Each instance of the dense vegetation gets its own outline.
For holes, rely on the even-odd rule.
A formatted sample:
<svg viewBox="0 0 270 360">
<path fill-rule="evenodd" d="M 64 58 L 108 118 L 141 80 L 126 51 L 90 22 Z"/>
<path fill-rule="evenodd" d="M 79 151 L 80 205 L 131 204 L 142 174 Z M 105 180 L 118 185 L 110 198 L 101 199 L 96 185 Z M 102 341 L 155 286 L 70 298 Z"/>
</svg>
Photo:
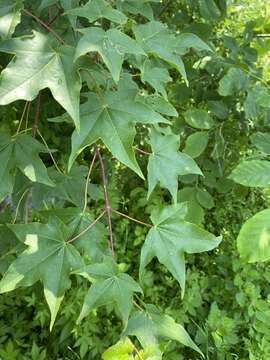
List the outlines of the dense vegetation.
<svg viewBox="0 0 270 360">
<path fill-rule="evenodd" d="M 270 358 L 270 284 L 269 260 L 270 256 L 269 206 L 270 164 L 270 94 L 269 87 L 270 65 L 270 6 L 265 0 L 166 0 L 84 0 L 1 0 L 0 5 L 0 250 L 0 358 L 4 360 L 54 359 L 153 360 L 163 359 L 264 360 Z"/>
</svg>

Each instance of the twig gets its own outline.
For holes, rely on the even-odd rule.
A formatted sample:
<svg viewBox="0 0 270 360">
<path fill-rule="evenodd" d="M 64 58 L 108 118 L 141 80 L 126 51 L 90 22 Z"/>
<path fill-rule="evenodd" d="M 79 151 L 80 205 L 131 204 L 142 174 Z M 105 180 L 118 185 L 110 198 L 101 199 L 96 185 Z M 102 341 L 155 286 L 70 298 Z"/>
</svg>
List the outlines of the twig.
<svg viewBox="0 0 270 360">
<path fill-rule="evenodd" d="M 14 218 L 12 222 L 12 224 L 15 224 L 17 219 L 20 205 L 24 197 L 29 190 L 30 189 L 26 189 L 23 193 L 18 202 L 16 209 Z"/>
<path fill-rule="evenodd" d="M 105 209 L 93 222 L 78 234 L 74 237 L 66 242 L 69 243 L 70 243 L 76 240 L 83 235 L 89 230 L 103 217 L 106 212 Z"/>
<path fill-rule="evenodd" d="M 38 128 L 40 116 L 41 104 L 41 93 L 39 93 L 38 97 L 36 110 L 34 122 L 33 127 L 33 136 L 35 139 L 36 135 Z"/>
<path fill-rule="evenodd" d="M 153 153 L 150 153 L 139 148 L 135 147 L 134 148 L 135 150 L 145 155 L 149 155 L 149 156 Z"/>
<path fill-rule="evenodd" d="M 28 105 L 28 101 L 26 101 L 24 107 L 19 123 L 16 133 L 17 136 L 19 132 L 20 131 L 21 125 L 25 115 Z"/>
<path fill-rule="evenodd" d="M 109 230 L 109 236 L 111 251 L 113 256 L 115 256 L 112 227 L 111 214 L 112 209 L 111 209 L 109 201 L 107 186 L 107 180 L 105 172 L 104 163 L 102 157 L 98 148 L 96 144 L 95 145 L 95 150 L 99 160 L 100 164 L 101 175 L 103 183 L 104 198 L 105 204 L 105 210 L 107 214 Z"/>
<path fill-rule="evenodd" d="M 150 228 L 154 227 L 152 225 L 136 219 L 131 217 L 130 216 L 120 212 L 118 210 L 112 209 L 110 210 L 115 213 L 132 221 L 145 226 Z"/>
<path fill-rule="evenodd" d="M 95 151 L 94 156 L 89 167 L 89 171 L 88 172 L 85 186 L 84 197 L 84 201 L 83 214 L 85 213 L 87 206 L 87 200 L 88 186 L 90 178 L 91 173 L 96 159 L 97 154 Z"/>
<path fill-rule="evenodd" d="M 256 37 L 259 38 L 270 38 L 270 34 L 257 34 Z"/>
<path fill-rule="evenodd" d="M 38 17 L 30 12 L 29 10 L 23 9 L 22 11 L 27 15 L 31 17 L 35 20 L 50 32 L 58 39 L 58 41 L 62 43 L 63 44 L 65 44 L 65 42 L 60 35 L 59 35 L 46 23 Z"/>
</svg>

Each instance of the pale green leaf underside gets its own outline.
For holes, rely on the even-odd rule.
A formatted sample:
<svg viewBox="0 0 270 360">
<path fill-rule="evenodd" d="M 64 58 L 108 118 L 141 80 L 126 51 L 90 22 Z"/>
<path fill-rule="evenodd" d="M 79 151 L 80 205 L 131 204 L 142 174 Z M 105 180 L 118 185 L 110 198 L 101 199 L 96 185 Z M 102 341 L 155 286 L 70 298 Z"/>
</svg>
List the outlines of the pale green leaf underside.
<svg viewBox="0 0 270 360">
<path fill-rule="evenodd" d="M 185 284 L 185 263 L 184 254 L 187 253 L 189 254 L 198 253 L 211 250 L 218 246 L 221 240 L 208 232 L 199 227 L 184 220 L 187 210 L 186 205 L 182 203 L 182 204 L 173 205 L 160 210 L 157 210 L 155 214 L 151 216 L 154 226 L 148 233 L 141 252 L 140 271 L 140 278 L 143 279 L 146 265 L 147 266 L 154 257 L 158 258 L 159 262 L 163 264 L 169 270 L 173 276 L 179 283 L 182 289 L 182 295 L 184 294 Z"/>
<path fill-rule="evenodd" d="M 270 225 L 269 221 L 270 217 L 270 209 L 266 209 L 256 214 L 251 218 L 245 222 L 241 229 L 237 239 L 237 244 L 238 250 L 242 259 L 247 262 L 253 262 L 268 261 L 270 258 Z"/>
<path fill-rule="evenodd" d="M 78 130 L 79 127 L 79 110 L 81 81 L 76 64 L 74 62 L 74 53 L 75 49 L 69 46 L 62 46 L 57 49 L 52 48 L 50 44 L 50 38 L 44 34 L 34 31 L 32 36 L 28 36 L 7 40 L 0 43 L 0 52 L 4 52 L 16 55 L 9 64 L 2 72 L 0 80 L 0 105 L 5 105 L 19 99 L 31 101 L 36 97 L 40 90 L 48 87 L 51 91 L 53 96 L 59 103 L 69 114 L 73 120 Z"/>
<path fill-rule="evenodd" d="M 270 162 L 263 160 L 250 160 L 248 161 L 244 161 L 239 164 L 232 172 L 229 177 L 231 179 L 240 184 L 245 186 L 256 187 L 266 187 L 270 185 Z"/>
<path fill-rule="evenodd" d="M 195 174 L 203 175 L 201 171 L 193 159 L 189 156 L 178 151 L 180 143 L 180 137 L 174 134 L 163 135 L 153 128 L 150 132 L 150 142 L 152 149 L 152 153 L 149 157 L 148 168 L 148 181 L 149 185 L 148 192 L 148 197 L 150 196 L 159 181 L 161 186 L 169 190 L 175 203 L 177 201 L 178 181 L 178 175 Z"/>
<path fill-rule="evenodd" d="M 80 133 L 74 132 L 72 136 L 72 150 L 69 163 L 70 167 L 78 154 L 86 147 L 94 143 L 100 138 L 117 159 L 143 177 L 143 176 L 135 158 L 134 151 L 132 147 L 135 134 L 135 123 L 150 123 L 154 124 L 161 123 L 169 123 L 166 119 L 146 105 L 136 101 L 126 92 L 106 92 L 104 96 L 100 97 L 93 93 L 88 93 L 88 101 L 81 106 L 81 129 Z"/>
<path fill-rule="evenodd" d="M 0 38 L 6 39 L 10 38 L 13 34 L 17 25 L 20 23 L 21 17 L 21 10 L 23 7 L 23 0 L 1 0 L 0 7 Z"/>
</svg>

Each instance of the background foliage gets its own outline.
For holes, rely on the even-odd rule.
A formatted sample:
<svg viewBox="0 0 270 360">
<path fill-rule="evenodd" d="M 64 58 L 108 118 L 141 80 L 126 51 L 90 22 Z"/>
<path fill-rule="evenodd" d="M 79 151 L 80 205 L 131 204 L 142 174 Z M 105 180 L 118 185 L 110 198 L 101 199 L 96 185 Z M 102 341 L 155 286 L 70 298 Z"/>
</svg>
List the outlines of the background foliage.
<svg viewBox="0 0 270 360">
<path fill-rule="evenodd" d="M 127 92 L 139 89 L 140 106 L 148 106 L 147 120 L 137 110 L 137 133 L 135 137 L 137 164 L 130 155 L 127 161 L 110 137 L 112 128 L 99 129 L 85 140 L 77 133 L 68 115 L 62 115 L 61 104 L 74 120 L 75 126 L 79 126 L 76 104 L 70 108 L 61 103 L 64 89 L 56 75 L 48 85 L 45 72 L 37 82 L 39 88 L 30 88 L 32 102 L 12 101 L 23 98 L 18 95 L 5 101 L 4 91 L 11 79 L 4 80 L 9 73 L 2 72 L 0 110 L 1 149 L 8 143 L 13 152 L 20 140 L 25 152 L 41 172 L 48 170 L 37 183 L 26 170 L 19 150 L 15 162 L 10 162 L 10 175 L 18 168 L 14 184 L 2 169 L 3 183 L 0 188 L 0 194 L 6 193 L 5 184 L 9 184 L 9 194 L 1 202 L 0 224 L 36 222 L 47 223 L 52 214 L 69 223 L 77 209 L 85 206 L 85 183 L 89 165 L 94 155 L 93 147 L 82 151 L 67 176 L 67 165 L 71 149 L 71 135 L 75 140 L 72 152 L 75 157 L 79 148 L 100 138 L 99 145 L 106 171 L 110 205 L 115 210 L 147 223 L 154 209 L 174 202 L 187 203 L 187 220 L 217 236 L 222 234 L 223 240 L 214 251 L 187 255 L 185 293 L 182 299 L 180 286 L 168 270 L 155 259 L 147 267 L 140 284 L 144 292 L 143 297 L 138 287 L 132 315 L 150 303 L 184 327 L 208 360 L 239 359 L 262 360 L 270 357 L 269 306 L 269 263 L 246 263 L 251 253 L 240 255 L 236 240 L 243 224 L 255 214 L 269 206 L 269 109 L 270 39 L 260 36 L 270 32 L 270 6 L 264 1 L 187 0 L 183 1 L 110 1 L 111 6 L 101 21 L 92 8 L 88 11 L 74 8 L 87 1 L 24 1 L 24 8 L 48 24 L 70 44 L 82 43 L 76 50 L 83 54 L 89 52 L 88 43 L 110 29 L 121 30 L 133 38 L 133 25 L 146 23 L 153 18 L 167 25 L 173 34 L 186 33 L 198 35 L 191 45 L 181 46 L 187 77 L 180 64 L 157 55 L 154 42 L 143 48 L 136 48 L 134 43 L 125 43 L 119 52 L 107 53 L 106 47 L 89 53 L 93 66 L 89 66 L 86 56 L 73 64 L 50 62 L 51 72 L 69 71 L 75 94 L 79 86 L 75 66 L 80 66 L 83 83 L 82 94 L 90 90 L 97 94 L 105 89 L 115 90 L 118 79 L 117 102 L 123 104 Z M 51 314 L 44 299 L 42 283 L 37 282 L 30 288 L 20 288 L 0 295 L 0 357 L 6 360 L 21 359 L 96 359 L 127 359 L 158 359 L 164 351 L 163 359 L 201 359 L 200 354 L 176 341 L 160 341 L 157 349 L 146 348 L 133 336 L 118 343 L 124 327 L 112 304 L 92 309 L 85 319 L 77 323 L 84 299 L 89 289 L 89 281 L 74 275 L 50 332 Z M 120 274 L 127 273 L 138 281 L 140 254 L 149 228 L 112 213 L 114 245 Z M 0 7 L 1 69 L 5 68 L 12 58 L 5 38 L 30 34 L 32 29 L 50 37 L 52 49 L 59 48 L 59 41 L 35 18 L 24 12 L 20 20 L 21 1 L 6 1 Z M 88 192 L 87 208 L 93 212 L 84 221 L 82 230 L 102 212 L 104 205 L 98 158 L 93 167 Z M 3 224 L 0 228 L 0 270 L 3 274 L 24 248 Z M 107 223 L 105 218 L 80 243 L 84 250 L 92 236 L 95 262 L 100 262 L 104 253 L 109 254 L 107 247 Z M 162 125 L 152 127 L 149 139 L 147 129 L 155 111 L 171 122 L 171 130 Z M 99 32 L 82 34 L 89 39 L 85 42 L 72 27 L 84 28 L 98 20 Z M 183 153 L 196 161 L 186 164 L 193 170 L 183 174 L 175 165 Z M 30 140 L 20 133 L 14 146 L 12 135 L 29 128 L 35 151 L 27 154 Z M 35 63 L 24 54 L 11 65 L 28 68 Z M 160 177 L 163 171 L 178 176 L 178 188 Z M 92 95 L 87 99 L 92 107 L 98 106 L 99 98 Z M 172 148 L 158 153 L 161 139 Z M 8 9 L 14 16 L 8 31 L 6 13 Z M 151 55 L 143 64 L 138 54 L 148 51 Z M 160 34 L 162 49 L 170 45 Z M 135 174 L 148 173 L 148 182 Z M 49 58 L 59 56 L 47 49 L 46 53 Z M 133 347 L 146 349 L 138 355 Z M 83 116 L 81 110 L 81 130 L 84 135 Z M 139 29 L 134 28 L 135 38 L 139 38 Z M 60 210 L 73 207 L 73 213 Z M 86 264 L 94 262 L 85 255 Z M 95 110 L 83 105 L 90 114 Z M 110 42 L 120 41 L 111 35 Z M 54 161 L 60 169 L 64 174 L 58 173 Z M 48 186 L 53 180 L 55 187 Z M 100 117 L 98 124 L 105 120 Z M 121 124 L 119 132 L 125 127 Z"/>
</svg>

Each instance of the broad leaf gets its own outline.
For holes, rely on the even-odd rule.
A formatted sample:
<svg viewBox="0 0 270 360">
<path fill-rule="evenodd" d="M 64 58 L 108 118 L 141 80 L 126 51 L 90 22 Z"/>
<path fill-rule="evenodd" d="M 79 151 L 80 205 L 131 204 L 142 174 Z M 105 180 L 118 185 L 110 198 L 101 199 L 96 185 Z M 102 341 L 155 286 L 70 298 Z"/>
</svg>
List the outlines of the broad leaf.
<svg viewBox="0 0 270 360">
<path fill-rule="evenodd" d="M 209 129 L 214 126 L 214 122 L 213 120 L 206 110 L 200 109 L 188 109 L 184 114 L 184 118 L 186 122 L 186 123 L 192 127 L 199 129 Z"/>
<path fill-rule="evenodd" d="M 122 11 L 133 14 L 135 15 L 140 14 L 147 18 L 147 19 L 152 20 L 153 18 L 153 11 L 151 6 L 148 2 L 157 2 L 157 0 L 130 0 L 117 0 L 117 7 Z"/>
<path fill-rule="evenodd" d="M 11 38 L 15 30 L 16 26 L 20 23 L 21 17 L 21 11 L 23 7 L 23 0 L 1 0 L 0 7 L 0 38 L 6 39 Z"/>
<path fill-rule="evenodd" d="M 15 175 L 16 169 L 18 169 L 33 182 L 38 182 L 50 186 L 54 186 L 54 184 L 47 174 L 47 169 L 39 157 L 39 152 L 47 152 L 46 148 L 36 140 L 30 136 L 25 134 L 20 134 L 13 138 L 7 135 L 1 134 L 0 137 L 0 164 L 1 162 L 0 171 L 1 180 L 0 189 L 0 201 L 2 201 L 7 195 L 12 193 L 15 179 Z"/>
<path fill-rule="evenodd" d="M 120 314 L 125 327 L 132 307 L 133 292 L 142 292 L 140 286 L 128 275 L 124 273 L 120 273 L 116 264 L 110 259 L 108 257 L 104 263 L 89 265 L 76 272 L 78 274 L 88 279 L 93 282 L 85 298 L 82 310 L 77 321 L 80 322 L 85 317 L 87 316 L 92 309 L 112 303 L 115 308 Z"/>
<path fill-rule="evenodd" d="M 65 46 L 55 47 L 49 37 L 38 32 L 34 31 L 32 36 L 28 36 L 7 40 L 0 43 L 0 51 L 15 55 L 15 57 L 1 74 L 0 85 L 0 105 L 5 105 L 20 99 L 31 101 L 36 97 L 39 91 L 45 88 L 50 88 L 53 96 L 68 113 L 72 118 L 78 130 L 79 128 L 79 109 L 81 82 L 77 67 L 74 61 L 74 49 L 69 46 Z"/>
<path fill-rule="evenodd" d="M 81 133 L 74 132 L 72 136 L 72 150 L 69 163 L 70 167 L 78 154 L 86 147 L 94 143 L 100 138 L 117 159 L 129 167 L 141 176 L 143 176 L 135 158 L 134 152 L 132 147 L 135 134 L 135 123 L 137 122 L 146 124 L 150 123 L 154 124 L 159 122 L 168 123 L 166 119 L 153 110 L 148 106 L 134 100 L 127 91 L 123 92 L 107 92 L 102 96 L 92 93 L 88 93 L 88 101 L 81 106 Z"/>
<path fill-rule="evenodd" d="M 249 80 L 249 78 L 241 69 L 235 68 L 230 68 L 227 74 L 220 80 L 219 85 L 218 91 L 221 96 L 229 96 L 239 92 L 240 91 L 245 91 L 247 88 Z"/>
<path fill-rule="evenodd" d="M 19 240 L 25 244 L 27 248 L 10 266 L 0 282 L 0 293 L 8 292 L 23 286 L 30 286 L 41 279 L 44 285 L 44 293 L 51 312 L 51 319 L 50 328 L 52 328 L 58 311 L 66 290 L 70 287 L 71 283 L 69 279 L 69 275 L 72 269 L 80 268 L 83 264 L 79 253 L 71 243 L 66 242 L 73 235 L 74 229 L 66 227 L 58 218 L 54 218 L 47 224 L 33 223 L 29 224 L 9 225 L 9 227 L 15 234 Z"/>
<path fill-rule="evenodd" d="M 270 154 L 270 133 L 268 133 L 256 132 L 255 134 L 251 135 L 250 140 L 251 138 L 251 141 L 259 150 L 268 155 Z"/>
<path fill-rule="evenodd" d="M 141 251 L 140 272 L 140 278 L 144 279 L 145 268 L 155 256 L 167 268 L 179 283 L 182 289 L 182 295 L 184 295 L 185 285 L 185 253 L 192 254 L 211 250 L 218 246 L 221 241 L 221 237 L 216 237 L 208 232 L 199 227 L 184 220 L 187 213 L 187 205 L 182 203 L 162 208 L 155 208 L 150 216 L 154 226 L 147 235 L 146 239 Z"/>
<path fill-rule="evenodd" d="M 136 336 L 143 347 L 145 348 L 150 345 L 160 342 L 162 340 L 173 340 L 193 349 L 202 355 L 202 353 L 200 350 L 192 340 L 189 335 L 183 327 L 179 324 L 175 322 L 173 318 L 167 315 L 162 314 L 154 305 L 147 305 L 145 312 L 141 311 L 137 311 L 130 319 L 127 327 L 125 331 L 124 330 L 124 335 L 131 335 Z"/>
<path fill-rule="evenodd" d="M 177 69 L 187 83 L 187 78 L 185 69 L 184 64 L 180 56 L 181 50 L 178 43 L 177 39 L 173 33 L 165 27 L 162 23 L 155 21 L 151 21 L 146 24 L 142 25 L 137 25 L 133 27 L 134 32 L 137 40 L 141 45 L 145 52 L 150 55 L 153 55 L 165 61 Z"/>
<path fill-rule="evenodd" d="M 186 140 L 185 147 L 183 150 L 183 152 L 195 159 L 203 153 L 207 146 L 209 138 L 209 136 L 208 132 L 204 132 L 200 131 L 202 132 L 196 132 L 190 135 Z"/>
<path fill-rule="evenodd" d="M 237 244 L 238 250 L 242 259 L 247 262 L 253 262 L 268 261 L 270 258 L 270 229 L 269 224 L 270 212 L 270 208 L 265 210 L 261 211 L 245 222 L 241 229 L 237 239 Z"/>
<path fill-rule="evenodd" d="M 149 157 L 148 168 L 148 198 L 151 194 L 159 181 L 161 186 L 167 188 L 170 192 L 173 198 L 174 202 L 177 202 L 178 180 L 178 175 L 195 174 L 203 175 L 201 171 L 193 159 L 187 155 L 178 151 L 180 143 L 180 137 L 171 133 L 163 135 L 153 128 L 150 132 L 150 142 L 152 149 L 152 153 Z"/>
<path fill-rule="evenodd" d="M 258 187 L 267 187 L 270 183 L 270 162 L 263 160 L 251 160 L 247 161 L 242 161 L 232 172 L 229 177 L 236 182 L 245 186 Z"/>
<path fill-rule="evenodd" d="M 117 10 L 112 7 L 107 1 L 103 0 L 90 0 L 83 6 L 76 8 L 70 10 L 66 12 L 68 14 L 87 18 L 90 22 L 95 22 L 96 20 L 104 18 L 116 23 L 123 24 L 127 21 L 127 17 L 124 14 Z"/>
<path fill-rule="evenodd" d="M 78 43 L 75 57 L 76 59 L 85 54 L 89 52 L 98 52 L 99 54 L 110 71 L 114 80 L 114 81 L 118 82 L 120 77 L 121 68 L 126 54 L 144 55 L 144 52 L 140 46 L 136 41 L 120 31 L 116 29 L 112 29 L 105 32 L 103 29 L 92 27 L 80 30 L 83 35 Z"/>
<path fill-rule="evenodd" d="M 190 49 L 194 49 L 197 51 L 204 51 L 213 52 L 213 50 L 202 40 L 196 35 L 192 33 L 181 33 L 177 38 L 177 43 L 179 47 L 179 52 L 183 55 L 187 53 Z"/>
</svg>

